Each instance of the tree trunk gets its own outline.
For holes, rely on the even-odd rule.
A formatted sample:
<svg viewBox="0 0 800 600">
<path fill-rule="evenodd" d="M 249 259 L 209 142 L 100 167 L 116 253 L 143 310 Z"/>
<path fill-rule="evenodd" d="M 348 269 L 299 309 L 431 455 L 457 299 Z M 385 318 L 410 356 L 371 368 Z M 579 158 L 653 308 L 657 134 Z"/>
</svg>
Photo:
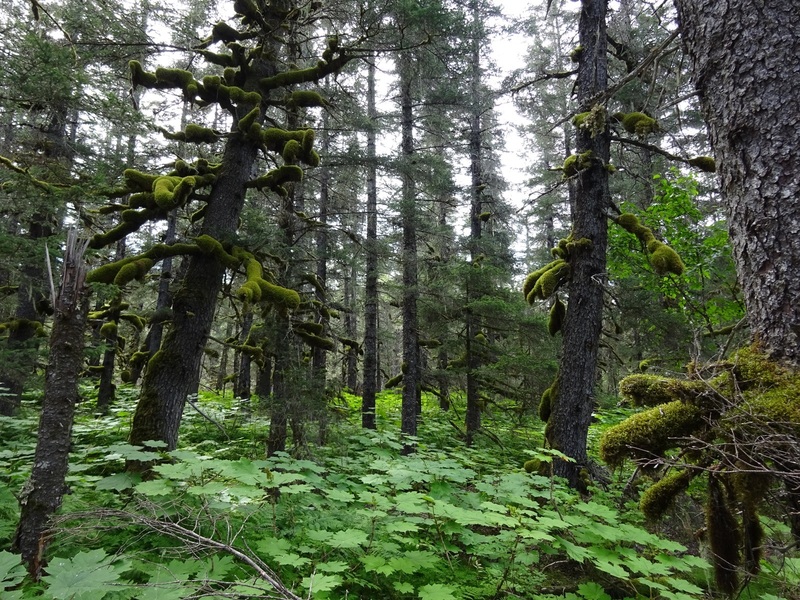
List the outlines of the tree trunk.
<svg viewBox="0 0 800 600">
<path fill-rule="evenodd" d="M 466 406 L 465 423 L 467 446 L 471 446 L 475 435 L 481 426 L 480 393 L 477 373 L 481 366 L 478 336 L 481 332 L 479 316 L 475 314 L 473 305 L 480 297 L 480 269 L 477 261 L 482 252 L 481 247 L 482 221 L 481 222 L 483 173 L 482 164 L 482 141 L 481 122 L 482 106 L 480 90 L 481 67 L 480 60 L 481 24 L 477 0 L 472 0 L 471 5 L 473 35 L 470 66 L 471 106 L 469 143 L 471 183 L 470 230 L 469 244 L 470 266 L 466 280 L 466 299 L 467 305 L 465 313 L 467 372 Z"/>
<path fill-rule="evenodd" d="M 605 212 L 610 204 L 607 164 L 609 159 L 610 140 L 607 126 L 606 130 L 592 138 L 589 131 L 579 130 L 577 137 L 577 153 L 592 152 L 591 166 L 579 172 L 576 178 L 576 199 L 572 235 L 575 240 L 586 238 L 592 241 L 591 249 L 577 249 L 570 254 L 571 277 L 568 308 L 563 328 L 563 351 L 560 363 L 558 391 L 546 429 L 546 436 L 551 446 L 572 458 L 575 462 L 556 460 L 553 470 L 556 474 L 567 478 L 572 487 L 583 488 L 580 472 L 587 464 L 587 436 L 594 402 L 599 341 L 601 332 L 607 243 L 607 219 Z M 591 0 L 582 4 L 579 26 L 579 42 L 582 49 L 577 83 L 580 111 L 589 111 L 591 98 L 607 88 L 606 0 Z"/>
<path fill-rule="evenodd" d="M 238 356 L 238 367 L 236 371 L 234 382 L 234 398 L 237 398 L 249 400 L 251 393 L 251 356 L 247 352 L 239 351 Z M 248 308 L 243 317 L 242 330 L 239 339 L 241 345 L 249 345 L 248 340 L 252 328 L 254 315 L 252 309 Z"/>
<path fill-rule="evenodd" d="M 398 68 L 400 75 L 402 180 L 402 194 L 400 211 L 402 224 L 402 256 L 403 270 L 402 283 L 403 287 L 402 320 L 403 390 L 401 414 L 401 433 L 414 437 L 417 433 L 419 368 L 418 323 L 417 303 L 418 293 L 417 223 L 416 190 L 414 175 L 413 105 L 412 90 L 413 75 L 412 58 L 407 50 L 400 55 Z M 406 450 L 411 451 L 412 447 L 408 445 Z"/>
<path fill-rule="evenodd" d="M 366 208 L 367 228 L 365 248 L 366 254 L 365 306 L 364 319 L 364 343 L 362 406 L 362 428 L 376 429 L 375 409 L 378 373 L 377 364 L 378 280 L 377 229 L 377 164 L 376 137 L 377 117 L 375 84 L 376 72 L 374 60 L 370 60 L 368 71 L 367 105 L 369 124 L 367 132 L 367 203 Z"/>
<path fill-rule="evenodd" d="M 20 495 L 21 515 L 13 546 L 20 553 L 31 574 L 38 579 L 42 567 L 41 560 L 47 545 L 46 531 L 49 519 L 60 506 L 67 489 L 65 484 L 75 406 L 78 399 L 78 385 L 83 359 L 83 339 L 88 311 L 88 294 L 84 285 L 86 268 L 83 258 L 86 243 L 79 243 L 73 231 L 69 233 L 67 242 L 61 284 L 56 301 L 53 327 L 50 338 L 50 360 L 46 373 L 44 397 L 38 431 L 38 438 L 31 476 Z"/>
<path fill-rule="evenodd" d="M 797 153 L 800 148 L 800 130 L 795 123 L 800 106 L 800 38 L 798 34 L 796 4 L 771 0 L 756 3 L 734 0 L 722 3 L 706 0 L 676 0 L 683 42 L 692 64 L 693 75 L 714 150 L 723 198 L 727 202 L 730 234 L 735 261 L 753 337 L 774 358 L 795 366 L 800 365 L 800 241 L 800 182 Z"/>
</svg>

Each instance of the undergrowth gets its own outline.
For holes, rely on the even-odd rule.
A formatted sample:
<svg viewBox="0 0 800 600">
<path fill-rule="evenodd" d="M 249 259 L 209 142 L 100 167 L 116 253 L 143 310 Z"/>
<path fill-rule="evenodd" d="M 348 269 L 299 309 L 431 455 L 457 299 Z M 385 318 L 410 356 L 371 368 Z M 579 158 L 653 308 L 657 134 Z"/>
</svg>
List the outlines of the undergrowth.
<svg viewBox="0 0 800 600">
<path fill-rule="evenodd" d="M 75 427 L 68 496 L 56 523 L 45 575 L 39 584 L 28 580 L 17 556 L 0 550 L 0 598 L 14 600 L 33 598 L 84 600 L 176 600 L 186 598 L 369 598 L 439 600 L 504 598 L 594 600 L 617 598 L 657 598 L 688 600 L 709 597 L 709 565 L 695 548 L 655 534 L 645 526 L 632 498 L 627 498 L 615 483 L 582 499 L 550 477 L 527 473 L 520 467 L 527 460 L 551 461 L 555 453 L 531 450 L 540 446 L 538 427 L 523 427 L 498 411 L 474 449 L 459 443 L 449 416 L 428 405 L 414 454 L 402 455 L 405 440 L 396 435 L 399 398 L 388 392 L 379 397 L 379 432 L 359 429 L 358 398 L 342 394 L 327 445 L 306 450 L 302 459 L 284 453 L 264 459 L 264 441 L 269 424 L 257 406 L 243 407 L 228 398 L 204 393 L 186 409 L 180 449 L 166 453 L 158 443 L 136 448 L 125 442 L 134 403 L 134 390 L 122 388 L 118 402 L 108 417 L 95 417 L 90 401 L 83 404 Z M 22 417 L 0 421 L 0 548 L 9 548 L 18 514 L 15 496 L 28 475 L 35 445 L 36 398 L 27 398 Z M 784 555 L 781 562 L 765 560 L 764 574 L 750 586 L 751 597 L 790 600 L 799 581 L 797 559 Z M 124 471 L 125 460 L 157 460 L 154 477 L 145 481 Z M 599 430 L 624 417 L 609 410 L 594 427 Z M 771 522 L 777 537 L 788 535 L 777 522 Z"/>
</svg>

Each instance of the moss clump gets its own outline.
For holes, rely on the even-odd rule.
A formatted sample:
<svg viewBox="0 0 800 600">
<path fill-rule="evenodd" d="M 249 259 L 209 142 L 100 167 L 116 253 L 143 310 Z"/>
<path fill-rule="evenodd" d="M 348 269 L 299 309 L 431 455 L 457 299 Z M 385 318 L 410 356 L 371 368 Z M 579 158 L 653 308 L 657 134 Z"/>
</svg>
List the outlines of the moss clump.
<svg viewBox="0 0 800 600">
<path fill-rule="evenodd" d="M 221 134 L 213 129 L 194 124 L 188 124 L 184 131 L 174 133 L 164 132 L 166 138 L 172 140 L 198 144 L 203 143 L 210 144 L 215 143 L 220 139 Z"/>
<path fill-rule="evenodd" d="M 312 322 L 299 322 L 294 325 L 295 328 L 302 331 L 316 335 L 321 335 L 324 330 L 324 326 L 322 323 Z"/>
<path fill-rule="evenodd" d="M 548 330 L 551 336 L 555 336 L 561 329 L 566 315 L 566 305 L 562 302 L 557 295 L 549 313 Z"/>
<path fill-rule="evenodd" d="M 673 503 L 676 496 L 685 491 L 691 482 L 694 476 L 693 471 L 684 471 L 673 471 L 651 486 L 642 494 L 639 505 L 642 512 L 648 519 L 655 520 L 660 519 Z"/>
<path fill-rule="evenodd" d="M 570 61 L 574 63 L 578 63 L 583 55 L 584 49 L 580 44 L 570 52 Z"/>
<path fill-rule="evenodd" d="M 156 179 L 153 186 L 153 190 L 154 200 L 160 209 L 168 211 L 185 204 L 188 200 L 195 187 L 197 182 L 194 176 L 181 177 L 173 176 L 164 176 Z"/>
<path fill-rule="evenodd" d="M 538 408 L 538 415 L 541 421 L 548 422 L 552 409 L 552 397 L 554 390 L 552 386 L 546 389 L 542 394 Z"/>
<path fill-rule="evenodd" d="M 288 95 L 285 100 L 286 107 L 291 110 L 303 107 L 324 107 L 328 105 L 327 101 L 316 91 L 304 90 L 297 90 Z"/>
<path fill-rule="evenodd" d="M 401 373 L 391 378 L 384 384 L 384 389 L 391 389 L 396 387 L 402 382 L 403 378 L 403 374 Z"/>
<path fill-rule="evenodd" d="M 612 467 L 619 467 L 626 458 L 650 459 L 664 456 L 664 452 L 679 444 L 678 438 L 687 436 L 705 427 L 703 417 L 705 413 L 702 409 L 680 401 L 674 401 L 634 415 L 618 425 L 606 431 L 601 441 L 600 448 L 601 458 Z"/>
<path fill-rule="evenodd" d="M 703 172 L 714 173 L 716 172 L 716 163 L 714 158 L 707 156 L 698 156 L 688 160 L 687 163 L 691 166 L 697 168 Z"/>
<path fill-rule="evenodd" d="M 252 126 L 256 123 L 261 114 L 260 106 L 257 106 L 248 113 L 238 121 L 237 127 L 240 132 L 247 134 Z"/>
<path fill-rule="evenodd" d="M 296 165 L 282 165 L 282 166 L 272 170 L 265 174 L 247 183 L 247 187 L 255 188 L 260 191 L 266 188 L 280 193 L 280 189 L 284 183 L 302 181 L 303 175 L 302 168 Z"/>
<path fill-rule="evenodd" d="M 574 154 L 566 158 L 562 166 L 562 170 L 566 178 L 576 176 L 581 171 L 590 167 L 592 162 L 592 151 L 587 151 L 580 154 Z"/>
<path fill-rule="evenodd" d="M 153 267 L 154 261 L 148 258 L 138 258 L 134 257 L 134 259 L 120 267 L 114 278 L 113 283 L 121 287 L 126 285 L 135 279 L 141 281 Z"/>
<path fill-rule="evenodd" d="M 549 298 L 558 288 L 562 283 L 568 279 L 571 272 L 570 265 L 565 261 L 561 260 L 559 264 L 548 270 L 537 280 L 532 290 L 526 299 L 530 303 L 537 298 L 543 300 Z"/>
<path fill-rule="evenodd" d="M 620 381 L 619 386 L 621 397 L 632 405 L 637 407 L 658 405 L 667 403 L 677 399 L 674 394 L 671 385 L 675 380 L 665 377 L 643 374 L 634 374 L 626 377 Z"/>
<path fill-rule="evenodd" d="M 135 169 L 126 169 L 123 173 L 125 184 L 130 191 L 152 192 L 153 186 L 159 176 L 144 173 Z"/>
<path fill-rule="evenodd" d="M 650 262 L 657 275 L 664 276 L 671 273 L 679 276 L 683 274 L 685 266 L 680 257 L 672 248 L 656 240 L 654 240 L 647 245 L 650 252 Z"/>
<path fill-rule="evenodd" d="M 103 324 L 99 331 L 100 335 L 106 339 L 113 340 L 117 335 L 117 322 L 111 321 Z"/>
<path fill-rule="evenodd" d="M 679 255 L 672 248 L 657 240 L 649 228 L 641 224 L 636 216 L 630 213 L 623 213 L 616 218 L 616 223 L 629 232 L 635 235 L 647 249 L 650 254 L 650 262 L 655 272 L 661 276 L 671 273 L 678 275 L 683 274 L 685 267 Z"/>
<path fill-rule="evenodd" d="M 616 121 L 620 122 L 625 130 L 630 133 L 642 136 L 646 136 L 661 130 L 655 119 L 641 112 L 632 112 L 630 113 L 617 113 L 613 116 Z"/>
<path fill-rule="evenodd" d="M 307 344 L 313 347 L 328 351 L 332 351 L 335 350 L 335 342 L 331 339 L 312 334 L 295 328 L 294 333 L 299 337 Z"/>
</svg>

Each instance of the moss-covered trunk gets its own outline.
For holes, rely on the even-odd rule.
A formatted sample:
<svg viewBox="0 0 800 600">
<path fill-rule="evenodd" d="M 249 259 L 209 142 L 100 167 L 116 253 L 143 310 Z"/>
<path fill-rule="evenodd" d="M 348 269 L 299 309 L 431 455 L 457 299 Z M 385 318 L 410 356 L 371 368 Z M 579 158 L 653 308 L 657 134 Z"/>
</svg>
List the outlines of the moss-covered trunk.
<svg viewBox="0 0 800 600">
<path fill-rule="evenodd" d="M 568 308 L 563 328 L 563 351 L 561 359 L 557 398 L 553 402 L 547 428 L 547 437 L 552 447 L 572 458 L 576 462 L 556 461 L 554 468 L 556 474 L 566 477 L 573 487 L 582 487 L 580 473 L 587 463 L 587 437 L 595 396 L 599 342 L 601 332 L 607 241 L 607 220 L 605 212 L 609 206 L 608 172 L 605 167 L 609 159 L 609 135 L 607 128 L 593 137 L 589 131 L 579 130 L 577 137 L 577 154 L 592 152 L 589 166 L 576 174 L 576 201 L 573 219 L 572 236 L 574 240 L 591 239 L 591 245 L 581 245 L 570 256 L 571 276 Z M 590 99 L 607 87 L 606 0 L 595 0 L 582 4 L 579 28 L 579 42 L 582 49 L 577 83 L 580 111 L 591 110 Z"/>
<path fill-rule="evenodd" d="M 731 238 L 737 270 L 753 335 L 773 357 L 800 367 L 800 235 L 800 181 L 797 156 L 800 149 L 800 129 L 796 124 L 800 103 L 800 38 L 797 31 L 797 6 L 791 3 L 770 1 L 756 4 L 740 0 L 721 3 L 710 0 L 674 0 L 678 8 L 683 42 L 692 64 L 695 82 L 715 153 L 723 197 L 727 203 Z"/>
</svg>

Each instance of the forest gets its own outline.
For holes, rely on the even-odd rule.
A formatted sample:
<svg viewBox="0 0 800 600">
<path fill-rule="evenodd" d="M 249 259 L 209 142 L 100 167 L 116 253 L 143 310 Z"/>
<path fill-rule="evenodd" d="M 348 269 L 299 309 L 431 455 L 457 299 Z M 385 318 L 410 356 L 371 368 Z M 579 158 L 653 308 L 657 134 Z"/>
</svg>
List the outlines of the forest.
<svg viewBox="0 0 800 600">
<path fill-rule="evenodd" d="M 0 12 L 0 600 L 368 599 L 479 600 L 800 599 L 800 161 L 800 35 L 793 3 L 698 0 L 546 0 L 513 3 L 492 0 L 5 0 Z"/>
</svg>

